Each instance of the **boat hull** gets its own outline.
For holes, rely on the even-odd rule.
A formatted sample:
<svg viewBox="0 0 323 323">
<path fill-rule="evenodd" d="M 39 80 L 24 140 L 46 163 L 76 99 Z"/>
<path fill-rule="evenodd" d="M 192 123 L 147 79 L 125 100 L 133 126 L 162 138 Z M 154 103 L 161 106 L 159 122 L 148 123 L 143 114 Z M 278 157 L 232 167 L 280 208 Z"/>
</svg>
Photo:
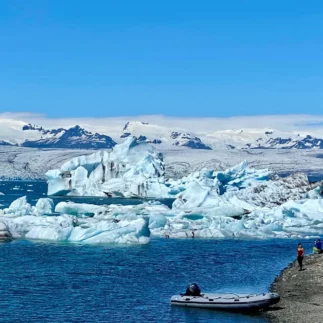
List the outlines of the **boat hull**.
<svg viewBox="0 0 323 323">
<path fill-rule="evenodd" d="M 176 295 L 171 298 L 171 305 L 190 307 L 203 308 L 224 310 L 235 311 L 254 310 L 258 310 L 266 308 L 279 302 L 280 298 L 279 294 L 273 293 L 268 293 L 264 294 L 203 294 L 200 296 L 194 296 Z"/>
</svg>

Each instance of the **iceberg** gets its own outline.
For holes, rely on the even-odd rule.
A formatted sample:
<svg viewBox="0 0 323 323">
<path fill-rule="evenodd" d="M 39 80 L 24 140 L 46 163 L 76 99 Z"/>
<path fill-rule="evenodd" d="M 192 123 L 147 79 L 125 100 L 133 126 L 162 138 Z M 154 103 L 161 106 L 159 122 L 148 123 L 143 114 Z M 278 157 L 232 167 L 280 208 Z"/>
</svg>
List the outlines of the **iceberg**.
<svg viewBox="0 0 323 323">
<path fill-rule="evenodd" d="M 173 187 L 178 186 L 180 192 L 175 196 L 177 197 L 173 204 L 173 208 L 194 210 L 196 208 L 212 209 L 213 213 L 224 216 L 239 216 L 244 214 L 254 207 L 247 202 L 246 200 L 236 198 L 237 193 L 244 190 L 251 185 L 260 185 L 267 182 L 270 174 L 268 170 L 256 170 L 248 167 L 247 162 L 243 162 L 223 172 L 218 172 L 205 169 L 199 172 L 196 172 L 178 181 L 172 183 Z"/>
<path fill-rule="evenodd" d="M 148 243 L 151 236 L 163 236 L 171 238 L 293 238 L 302 238 L 321 234 L 323 227 L 323 198 L 291 200 L 274 207 L 263 207 L 252 205 L 250 210 L 246 210 L 242 207 L 243 203 L 237 206 L 232 198 L 230 205 L 224 194 L 219 196 L 209 205 L 200 204 L 201 198 L 197 199 L 199 203 L 192 202 L 192 208 L 178 206 L 170 208 L 157 202 L 149 202 L 138 205 L 104 205 L 100 206 L 82 203 L 64 202 L 59 203 L 55 209 L 55 214 L 48 215 L 51 209 L 46 208 L 52 204 L 43 201 L 38 203 L 42 206 L 41 212 L 35 207 L 30 206 L 24 197 L 13 202 L 9 208 L 0 211 L 0 222 L 4 223 L 14 238 L 36 239 L 85 243 L 133 243 L 137 244 Z"/>
<path fill-rule="evenodd" d="M 34 207 L 28 203 L 26 197 L 22 197 L 12 202 L 9 207 L 0 211 L 0 221 L 10 232 L 14 238 L 21 238 L 38 240 L 59 241 L 86 243 L 111 243 L 134 244 L 147 244 L 150 240 L 149 219 L 144 217 L 126 218 L 118 220 L 113 219 L 113 215 L 105 217 L 108 212 L 104 207 L 98 207 L 91 205 L 76 205 L 63 202 L 56 206 L 55 211 L 63 211 L 59 215 L 52 214 L 53 208 L 53 201 L 47 198 L 39 199 Z M 88 216 L 91 209 L 93 217 Z"/>
<path fill-rule="evenodd" d="M 252 181 L 245 189 L 232 192 L 233 191 L 225 193 L 225 197 L 230 201 L 234 203 L 234 201 L 241 200 L 250 205 L 261 207 L 267 206 L 268 207 L 274 207 L 282 204 L 290 200 L 297 200 L 305 198 L 320 198 L 322 194 L 323 182 L 310 183 L 306 175 L 301 173 L 296 173 L 286 177 L 273 176 L 270 180 L 264 181 Z"/>
<path fill-rule="evenodd" d="M 165 178 L 163 157 L 145 144 L 138 144 L 136 138 L 128 138 L 124 143 L 117 145 L 110 151 L 104 151 L 71 159 L 59 168 L 47 172 L 49 194 L 69 195 L 116 196 L 130 197 L 175 198 L 171 209 L 155 200 L 136 205 L 94 205 L 82 203 L 66 202 L 57 203 L 54 211 L 53 201 L 48 198 L 39 199 L 36 206 L 31 206 L 25 197 L 15 200 L 8 209 L 0 210 L 0 219 L 9 229 L 15 237 L 87 243 L 148 243 L 151 236 L 163 236 L 173 238 L 275 238 L 296 238 L 319 235 L 323 228 L 323 182 L 311 183 L 305 174 L 297 173 L 286 177 L 282 177 L 272 174 L 266 169 L 251 169 L 245 161 L 231 168 L 221 171 L 202 169 L 177 180 Z"/>
<path fill-rule="evenodd" d="M 66 214 L 74 216 L 81 217 L 85 216 L 90 217 L 97 215 L 107 214 L 109 210 L 110 209 L 105 206 L 100 206 L 83 203 L 65 202 L 61 202 L 57 204 L 55 208 L 55 212 L 63 214 Z"/>
<path fill-rule="evenodd" d="M 6 242 L 10 241 L 12 237 L 6 224 L 2 222 L 0 222 L 0 242 Z"/>
<path fill-rule="evenodd" d="M 178 180 L 165 179 L 164 174 L 165 166 L 162 155 L 156 152 L 155 148 L 150 147 L 144 143 L 139 143 L 135 137 L 129 137 L 124 143 L 117 145 L 110 151 L 101 151 L 93 154 L 74 158 L 62 165 L 60 169 L 51 170 L 46 173 L 48 180 L 48 195 L 108 196 L 163 198 L 177 198 L 174 207 L 188 208 L 205 206 L 214 207 L 224 206 L 238 208 L 234 212 L 242 214 L 240 206 L 232 206 L 229 200 L 220 199 L 217 197 L 227 192 L 235 192 L 243 189 L 257 182 L 267 182 L 270 174 L 268 170 L 258 170 L 249 168 L 246 161 L 224 171 L 217 171 L 205 169 L 195 172 Z"/>
<path fill-rule="evenodd" d="M 127 139 L 124 143 L 117 145 L 110 151 L 100 151 L 93 154 L 74 158 L 62 165 L 60 169 L 49 170 L 46 174 L 48 181 L 48 195 L 77 195 L 82 196 L 86 195 L 99 196 L 111 195 L 129 197 L 156 197 L 163 194 L 164 186 L 159 183 L 158 179 L 164 175 L 164 165 L 163 156 L 152 148 L 148 148 L 146 144 L 142 143 L 138 143 L 135 136 Z"/>
<path fill-rule="evenodd" d="M 12 202 L 9 208 L 5 208 L 5 209 L 0 211 L 0 216 L 2 212 L 4 214 L 8 217 L 16 217 L 20 216 L 29 215 L 33 214 L 34 208 L 27 202 L 27 198 L 28 197 L 24 196 L 20 198 L 19 198 Z"/>
<path fill-rule="evenodd" d="M 37 215 L 49 215 L 53 213 L 54 208 L 54 204 L 52 199 L 48 198 L 40 198 L 37 202 L 35 206 L 34 213 Z"/>
<path fill-rule="evenodd" d="M 136 244 L 145 244 L 149 242 L 150 238 L 150 232 L 147 223 L 144 219 L 138 219 L 131 221 L 121 221 L 117 223 L 113 222 L 103 221 L 94 221 L 96 222 L 88 221 L 87 224 L 90 227 L 76 227 L 71 233 L 68 240 L 74 242 L 99 243 L 111 243 Z"/>
</svg>

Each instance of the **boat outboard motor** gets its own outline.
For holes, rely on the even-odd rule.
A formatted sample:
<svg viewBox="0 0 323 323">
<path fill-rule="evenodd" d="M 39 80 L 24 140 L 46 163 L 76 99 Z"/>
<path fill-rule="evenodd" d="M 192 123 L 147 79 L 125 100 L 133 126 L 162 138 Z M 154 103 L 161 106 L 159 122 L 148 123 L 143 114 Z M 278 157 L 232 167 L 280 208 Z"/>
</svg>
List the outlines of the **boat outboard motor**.
<svg viewBox="0 0 323 323">
<path fill-rule="evenodd" d="M 199 296 L 201 293 L 201 291 L 199 287 L 196 283 L 192 283 L 188 285 L 186 291 L 185 295 L 190 296 Z"/>
</svg>

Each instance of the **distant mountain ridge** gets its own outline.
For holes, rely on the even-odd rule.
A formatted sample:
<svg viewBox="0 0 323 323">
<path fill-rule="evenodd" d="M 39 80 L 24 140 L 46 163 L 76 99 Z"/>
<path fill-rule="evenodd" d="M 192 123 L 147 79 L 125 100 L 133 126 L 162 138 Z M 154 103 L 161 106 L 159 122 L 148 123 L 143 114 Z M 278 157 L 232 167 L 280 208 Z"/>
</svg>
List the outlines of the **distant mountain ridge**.
<svg viewBox="0 0 323 323">
<path fill-rule="evenodd" d="M 161 144 L 163 143 L 172 145 L 177 146 L 187 147 L 193 149 L 198 149 L 211 150 L 212 148 L 208 145 L 203 142 L 200 138 L 188 132 L 171 130 L 165 127 L 145 122 L 135 121 L 130 121 L 126 123 L 123 129 L 123 133 L 121 134 L 120 138 L 126 138 L 130 136 L 136 136 L 138 139 L 138 141 L 150 143 L 155 144 Z"/>
<path fill-rule="evenodd" d="M 218 131 L 207 135 L 207 142 L 210 143 L 213 148 L 225 147 L 231 149 L 323 149 L 323 139 L 315 137 L 306 133 L 306 134 L 293 133 L 283 132 L 271 129 L 250 129 L 246 129 Z"/>
<path fill-rule="evenodd" d="M 59 148 L 66 149 L 64 148 L 75 149 L 108 149 L 113 147 L 117 144 L 111 137 L 102 134 L 89 132 L 77 125 L 68 129 L 61 128 L 48 130 L 43 128 L 43 127 L 30 124 L 22 126 L 22 130 L 27 133 L 35 131 L 39 138 L 26 139 L 19 144 L 13 144 L 7 141 L 0 141 L 0 145 L 10 145 L 35 148 Z"/>
<path fill-rule="evenodd" d="M 105 133 L 91 132 L 78 125 L 76 125 L 68 129 L 60 127 L 53 129 L 47 129 L 40 125 L 27 124 L 22 121 L 4 119 L 0 119 L 0 146 L 16 146 L 38 148 L 83 149 L 110 149 L 114 147 L 117 142 L 121 142 L 130 136 L 135 136 L 138 142 L 147 143 L 155 145 L 162 145 L 166 147 L 183 147 L 196 150 L 243 149 L 296 149 L 300 150 L 309 149 L 323 149 L 323 139 L 316 137 L 312 134 L 307 133 L 285 132 L 269 128 L 252 129 L 252 128 L 225 130 L 216 131 L 212 133 L 197 134 L 181 129 L 174 129 L 150 123 L 137 121 L 128 121 L 122 129 L 120 126 L 120 133 L 114 132 L 114 137 L 109 136 L 109 128 Z"/>
</svg>

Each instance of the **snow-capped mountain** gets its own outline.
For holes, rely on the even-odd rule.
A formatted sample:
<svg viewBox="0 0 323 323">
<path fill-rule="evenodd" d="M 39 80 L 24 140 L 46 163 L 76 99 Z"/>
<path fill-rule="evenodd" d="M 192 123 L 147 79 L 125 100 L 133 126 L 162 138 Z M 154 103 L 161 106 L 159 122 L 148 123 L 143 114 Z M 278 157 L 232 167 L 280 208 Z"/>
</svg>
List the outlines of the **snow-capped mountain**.
<svg viewBox="0 0 323 323">
<path fill-rule="evenodd" d="M 92 149 L 108 149 L 114 147 L 116 144 L 111 137 L 102 134 L 89 132 L 77 125 L 68 129 L 61 128 L 48 130 L 43 128 L 44 127 L 29 124 L 25 124 L 17 128 L 11 126 L 9 130 L 12 135 L 9 139 L 4 138 L 3 141 L 0 137 L 0 145 L 17 146 L 36 148 L 47 148 Z"/>
<path fill-rule="evenodd" d="M 23 127 L 23 131 L 37 131 L 42 134 L 41 138 L 37 140 L 27 140 L 22 143 L 22 146 L 26 147 L 47 148 L 66 148 L 89 149 L 105 149 L 114 147 L 116 144 L 111 137 L 97 133 L 92 133 L 84 129 L 77 125 L 69 129 L 57 128 L 59 129 L 46 130 L 41 127 L 32 127 L 31 125 L 27 125 Z"/>
<path fill-rule="evenodd" d="M 186 147 L 194 149 L 200 149 L 211 150 L 212 148 L 206 144 L 198 137 L 189 132 L 178 130 L 177 131 L 168 129 L 168 128 L 144 122 L 135 121 L 131 121 L 124 126 L 123 131 L 120 138 L 126 138 L 130 136 L 136 136 L 140 142 L 144 142 L 156 144 L 168 144 L 178 146 Z"/>
<path fill-rule="evenodd" d="M 203 139 L 214 148 L 245 149 L 323 149 L 323 139 L 317 138 L 312 136 L 308 133 L 302 133 L 284 132 L 272 129 L 254 129 L 248 128 L 246 129 L 217 131 L 206 136 L 207 137 Z"/>
<path fill-rule="evenodd" d="M 285 139 L 279 138 L 271 139 L 266 143 L 274 146 L 270 148 L 275 148 L 276 145 L 281 145 L 283 149 L 308 149 L 312 148 L 321 149 L 323 148 L 323 140 L 318 138 L 315 138 L 309 135 L 308 134 L 305 138 L 293 140 L 291 138 Z"/>
<path fill-rule="evenodd" d="M 109 135 L 112 129 L 108 128 L 105 129 L 101 127 L 100 133 L 96 132 L 91 132 L 78 125 L 68 128 L 56 127 L 58 128 L 47 129 L 40 125 L 36 126 L 22 121 L 0 118 L 0 146 L 17 146 L 37 148 L 59 148 L 82 149 L 109 149 L 116 145 L 116 142 L 122 142 L 127 138 L 131 136 L 137 137 L 137 141 L 163 146 L 164 148 L 175 149 L 175 147 L 185 147 L 191 149 L 207 150 L 258 149 L 323 149 L 323 137 L 317 136 L 312 133 L 281 131 L 269 128 L 263 128 L 257 129 L 251 128 L 247 128 L 236 130 L 223 130 L 210 133 L 195 133 L 188 129 L 173 128 L 140 121 L 128 121 L 122 130 L 122 126 L 114 127 L 113 132 L 114 136 L 112 139 Z M 88 125 L 91 129 L 96 128 L 92 125 Z"/>
</svg>

